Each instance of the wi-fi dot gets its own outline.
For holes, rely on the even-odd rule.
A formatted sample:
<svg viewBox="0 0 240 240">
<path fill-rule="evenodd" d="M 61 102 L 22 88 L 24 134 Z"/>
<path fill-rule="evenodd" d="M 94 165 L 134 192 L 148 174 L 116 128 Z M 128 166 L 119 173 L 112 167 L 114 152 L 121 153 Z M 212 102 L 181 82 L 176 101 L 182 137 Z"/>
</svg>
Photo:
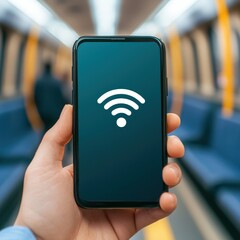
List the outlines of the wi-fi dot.
<svg viewBox="0 0 240 240">
<path fill-rule="evenodd" d="M 119 127 L 121 127 L 121 128 L 126 126 L 127 122 L 124 118 L 120 117 L 122 118 L 118 118 L 116 122 Z"/>
<path fill-rule="evenodd" d="M 102 103 L 110 97 L 117 95 L 125 95 L 130 96 L 135 99 L 142 104 L 146 103 L 145 102 L 145 99 L 139 94 L 131 90 L 127 89 L 115 89 L 109 91 L 105 93 L 100 97 L 99 97 L 97 101 L 100 105 Z M 140 109 L 139 108 L 139 105 L 133 101 L 129 99 L 125 98 L 117 98 L 107 102 L 104 106 L 104 109 L 107 110 L 110 108 L 120 104 L 123 105 L 127 105 L 127 107 L 130 107 L 136 110 Z M 117 108 L 116 108 L 111 112 L 113 116 L 115 116 L 119 114 L 124 115 L 130 116 L 132 113 L 128 108 L 123 107 L 119 107 Z M 126 119 L 123 117 L 119 117 L 116 122 L 117 126 L 121 128 L 125 127 L 127 123 Z"/>
</svg>

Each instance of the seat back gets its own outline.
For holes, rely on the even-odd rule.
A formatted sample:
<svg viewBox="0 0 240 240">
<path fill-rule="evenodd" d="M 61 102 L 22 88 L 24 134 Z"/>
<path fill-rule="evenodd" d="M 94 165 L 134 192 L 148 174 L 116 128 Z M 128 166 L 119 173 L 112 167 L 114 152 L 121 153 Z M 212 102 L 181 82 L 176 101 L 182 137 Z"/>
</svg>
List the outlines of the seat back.
<svg viewBox="0 0 240 240">
<path fill-rule="evenodd" d="M 7 147 L 17 142 L 25 134 L 29 131 L 31 130 L 31 126 L 28 120 L 26 113 L 24 99 L 23 97 L 20 97 L 13 100 L 8 100 L 0 102 L 0 136 L 1 134 L 0 142 L 0 146 L 3 147 Z"/>
<path fill-rule="evenodd" d="M 239 112 L 235 112 L 231 117 L 226 117 L 220 112 L 222 111 L 217 111 L 213 125 L 211 140 L 211 146 L 220 154 L 229 161 L 230 165 L 232 163 L 236 164 L 240 166 L 240 114 Z"/>
<path fill-rule="evenodd" d="M 194 134 L 200 136 L 200 141 L 205 141 L 207 137 L 206 135 L 209 125 L 214 107 L 213 104 L 203 99 L 201 99 L 197 97 L 187 96 L 185 95 L 182 109 L 181 118 L 181 127 L 187 130 L 187 131 L 191 131 Z"/>
</svg>

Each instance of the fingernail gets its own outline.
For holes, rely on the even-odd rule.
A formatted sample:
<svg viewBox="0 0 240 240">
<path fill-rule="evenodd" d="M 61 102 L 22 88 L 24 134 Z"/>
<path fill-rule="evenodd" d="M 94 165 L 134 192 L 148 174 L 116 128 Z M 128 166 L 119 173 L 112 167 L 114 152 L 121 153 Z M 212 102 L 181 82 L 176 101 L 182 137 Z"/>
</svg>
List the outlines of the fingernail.
<svg viewBox="0 0 240 240">
<path fill-rule="evenodd" d="M 174 175 L 179 179 L 180 175 L 179 174 L 178 168 L 177 170 L 175 167 L 171 166 L 171 168 L 170 168 Z"/>
<path fill-rule="evenodd" d="M 177 136 L 173 135 L 172 137 L 174 140 L 174 141 L 178 142 L 182 142 L 180 140 Z"/>
</svg>

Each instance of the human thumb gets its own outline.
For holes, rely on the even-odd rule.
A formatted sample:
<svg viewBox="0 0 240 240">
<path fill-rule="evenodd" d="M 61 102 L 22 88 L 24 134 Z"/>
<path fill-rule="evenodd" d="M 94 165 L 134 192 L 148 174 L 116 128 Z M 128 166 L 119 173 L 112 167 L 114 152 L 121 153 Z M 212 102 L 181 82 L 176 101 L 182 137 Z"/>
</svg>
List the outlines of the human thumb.
<svg viewBox="0 0 240 240">
<path fill-rule="evenodd" d="M 38 162 L 38 164 L 55 164 L 61 162 L 63 158 L 64 150 L 66 144 L 71 140 L 72 134 L 72 113 L 73 109 L 72 105 L 65 105 L 58 120 L 52 128 L 48 130 L 44 136 L 38 149 L 34 157 L 33 162 Z"/>
</svg>

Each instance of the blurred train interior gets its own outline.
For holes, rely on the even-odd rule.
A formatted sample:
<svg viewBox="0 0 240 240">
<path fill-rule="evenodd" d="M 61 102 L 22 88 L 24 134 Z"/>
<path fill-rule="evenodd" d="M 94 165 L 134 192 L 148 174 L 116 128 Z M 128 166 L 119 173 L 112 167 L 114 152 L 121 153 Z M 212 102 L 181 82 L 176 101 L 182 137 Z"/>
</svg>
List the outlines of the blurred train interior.
<svg viewBox="0 0 240 240">
<path fill-rule="evenodd" d="M 177 210 L 169 217 L 154 224 L 137 233 L 132 239 L 136 240 L 141 239 L 153 240 L 158 239 L 170 240 L 203 239 L 215 240 L 228 239 L 240 239 L 240 156 L 239 152 L 240 144 L 240 0 L 234 0 L 115 0 L 1 0 L 0 5 L 0 228 L 13 224 L 19 207 L 25 170 L 31 161 L 45 131 L 53 125 L 65 103 L 71 103 L 71 74 L 72 58 L 71 49 L 74 42 L 81 35 L 152 35 L 161 38 L 167 45 L 168 85 L 168 112 L 174 112 L 180 115 L 182 120 L 181 127 L 173 133 L 184 141 L 186 149 L 184 158 L 170 160 L 179 162 L 184 174 L 181 184 L 172 191 L 178 196 L 179 203 Z M 65 165 L 72 161 L 71 144 L 65 154 Z M 47 84 L 38 84 L 38 79 L 48 79 Z M 57 90 L 49 91 L 54 84 L 58 86 Z M 49 111 L 56 111 L 50 117 Z"/>
</svg>

